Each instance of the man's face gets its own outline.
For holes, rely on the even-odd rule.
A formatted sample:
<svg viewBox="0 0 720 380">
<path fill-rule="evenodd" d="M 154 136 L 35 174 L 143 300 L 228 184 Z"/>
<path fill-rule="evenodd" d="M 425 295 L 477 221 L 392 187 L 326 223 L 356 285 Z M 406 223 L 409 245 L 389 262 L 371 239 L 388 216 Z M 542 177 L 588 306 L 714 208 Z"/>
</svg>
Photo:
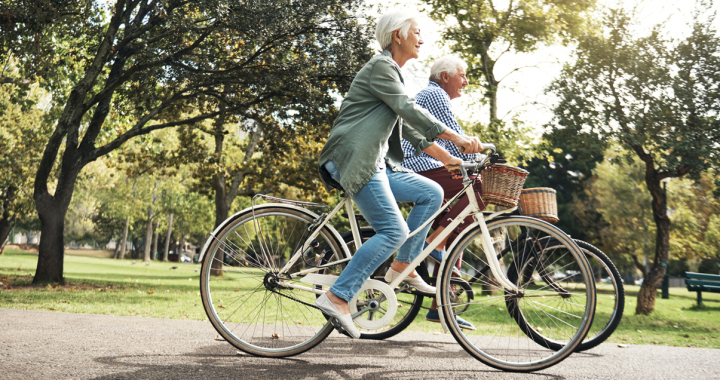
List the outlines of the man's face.
<svg viewBox="0 0 720 380">
<path fill-rule="evenodd" d="M 464 68 L 458 68 L 458 69 L 454 76 L 451 77 L 447 72 L 442 72 L 442 81 L 441 86 L 448 94 L 451 100 L 462 96 L 462 88 L 468 85 Z"/>
</svg>

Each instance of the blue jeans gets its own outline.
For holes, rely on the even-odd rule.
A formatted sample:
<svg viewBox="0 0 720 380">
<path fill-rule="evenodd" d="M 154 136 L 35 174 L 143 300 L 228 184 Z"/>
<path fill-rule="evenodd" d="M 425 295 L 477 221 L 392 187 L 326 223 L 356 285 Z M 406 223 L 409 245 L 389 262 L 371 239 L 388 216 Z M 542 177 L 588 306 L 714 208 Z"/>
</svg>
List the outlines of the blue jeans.
<svg viewBox="0 0 720 380">
<path fill-rule="evenodd" d="M 377 171 L 370 181 L 358 192 L 350 197 L 362 214 L 376 232 L 376 235 L 363 244 L 343 271 L 330 290 L 335 295 L 349 302 L 375 270 L 397 250 L 399 250 L 396 261 L 409 263 L 420 254 L 429 229 L 430 224 L 411 238 L 407 238 L 409 232 L 416 229 L 440 209 L 443 199 L 443 190 L 437 183 L 414 173 L 394 172 L 389 169 L 382 169 Z M 406 223 L 396 202 L 411 202 L 415 204 L 407 218 Z M 325 166 L 332 177 L 339 182 L 340 176 L 334 162 L 328 162 Z"/>
</svg>

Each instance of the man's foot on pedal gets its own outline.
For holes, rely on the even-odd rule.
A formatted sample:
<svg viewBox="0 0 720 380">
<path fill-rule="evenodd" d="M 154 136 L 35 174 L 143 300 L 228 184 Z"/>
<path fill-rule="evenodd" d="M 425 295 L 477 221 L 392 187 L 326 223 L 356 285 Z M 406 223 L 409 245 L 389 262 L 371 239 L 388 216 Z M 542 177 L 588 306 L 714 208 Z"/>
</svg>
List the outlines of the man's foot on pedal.
<svg viewBox="0 0 720 380">
<path fill-rule="evenodd" d="M 413 277 L 407 276 L 403 281 L 416 289 L 420 293 L 428 295 L 435 295 L 436 291 L 436 287 L 432 286 L 428 284 L 419 276 Z M 401 273 L 396 271 L 391 268 L 390 267 L 384 277 L 385 281 L 389 284 L 399 276 Z"/>
<path fill-rule="evenodd" d="M 427 321 L 439 323 L 440 321 L 439 312 L 436 310 L 429 310 L 425 317 Z M 456 316 L 456 320 L 459 326 L 463 329 L 476 330 L 476 328 L 470 322 L 466 321 L 458 316 Z"/>
<path fill-rule="evenodd" d="M 439 264 L 440 263 L 441 263 L 444 257 L 445 253 L 445 249 L 439 250 L 434 249 L 430 252 L 429 257 L 433 260 Z M 428 244 L 426 241 L 424 244 L 423 251 L 426 247 L 427 249 Z"/>
</svg>

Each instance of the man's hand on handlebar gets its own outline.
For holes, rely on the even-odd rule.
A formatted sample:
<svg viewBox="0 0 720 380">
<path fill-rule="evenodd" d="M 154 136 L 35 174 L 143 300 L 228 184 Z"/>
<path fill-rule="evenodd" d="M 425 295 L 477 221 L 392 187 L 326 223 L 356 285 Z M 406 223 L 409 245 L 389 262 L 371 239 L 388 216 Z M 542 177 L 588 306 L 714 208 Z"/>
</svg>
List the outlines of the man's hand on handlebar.
<svg viewBox="0 0 720 380">
<path fill-rule="evenodd" d="M 484 150 L 483 145 L 477 137 L 468 136 L 462 135 L 456 133 L 450 129 L 446 129 L 446 130 L 437 136 L 438 137 L 451 142 L 460 148 L 463 153 L 470 154 L 478 153 Z"/>
<path fill-rule="evenodd" d="M 459 147 L 461 147 L 461 151 L 466 154 L 471 154 L 478 153 L 484 150 L 483 144 L 480 141 L 478 137 L 472 136 L 462 136 L 458 135 L 457 141 L 452 141 Z"/>
</svg>

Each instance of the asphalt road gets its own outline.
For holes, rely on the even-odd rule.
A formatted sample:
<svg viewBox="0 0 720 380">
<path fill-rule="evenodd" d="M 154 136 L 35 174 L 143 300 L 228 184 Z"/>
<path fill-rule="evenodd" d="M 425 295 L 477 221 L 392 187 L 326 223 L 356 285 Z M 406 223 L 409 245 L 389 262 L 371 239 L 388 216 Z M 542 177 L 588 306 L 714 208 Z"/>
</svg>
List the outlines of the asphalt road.
<svg viewBox="0 0 720 380">
<path fill-rule="evenodd" d="M 404 333 L 385 341 L 357 341 L 334 334 L 311 351 L 288 359 L 258 358 L 243 354 L 225 342 L 214 339 L 217 335 L 209 322 L 0 309 L 0 379 L 273 379 L 467 379 L 471 378 L 514 379 L 720 379 L 720 350 L 651 346 L 632 346 L 620 349 L 616 344 L 605 344 L 588 352 L 575 354 L 556 366 L 531 374 L 504 373 L 487 367 L 464 352 L 449 334 Z"/>
</svg>

